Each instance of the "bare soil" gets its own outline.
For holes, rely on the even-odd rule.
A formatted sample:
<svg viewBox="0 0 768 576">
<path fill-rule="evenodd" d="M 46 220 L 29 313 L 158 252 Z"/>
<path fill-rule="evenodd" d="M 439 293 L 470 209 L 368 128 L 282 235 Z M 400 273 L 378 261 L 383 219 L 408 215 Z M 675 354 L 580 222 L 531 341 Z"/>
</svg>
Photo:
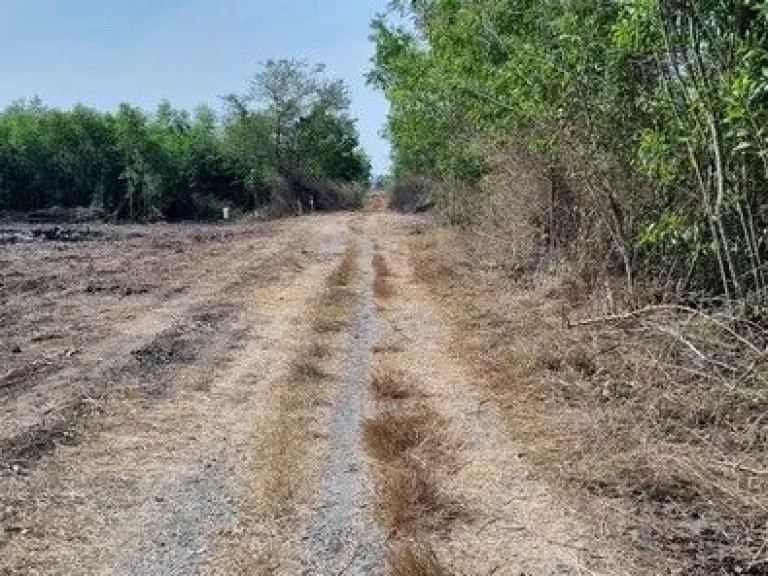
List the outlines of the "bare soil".
<svg viewBox="0 0 768 576">
<path fill-rule="evenodd" d="M 543 347 L 545 335 L 526 314 L 526 291 L 515 287 L 482 286 L 470 280 L 473 268 L 440 256 L 421 218 L 385 213 L 379 197 L 360 214 L 335 214 L 256 224 L 74 228 L 47 234 L 8 224 L 0 251 L 0 574 L 413 574 L 604 575 L 672 573 L 668 564 L 636 552 L 629 519 L 620 513 L 595 516 L 594 509 L 611 502 L 602 495 L 564 490 L 541 458 L 546 448 L 584 429 L 534 410 L 517 396 L 541 394 L 530 383 L 558 363 L 590 371 L 571 351 L 506 358 L 479 352 L 502 344 L 492 338 L 501 328 Z M 502 301 L 514 314 L 479 317 L 472 301 L 494 311 Z M 557 316 L 553 309 L 535 309 L 540 318 Z M 515 385 L 499 391 L 501 377 Z"/>
</svg>

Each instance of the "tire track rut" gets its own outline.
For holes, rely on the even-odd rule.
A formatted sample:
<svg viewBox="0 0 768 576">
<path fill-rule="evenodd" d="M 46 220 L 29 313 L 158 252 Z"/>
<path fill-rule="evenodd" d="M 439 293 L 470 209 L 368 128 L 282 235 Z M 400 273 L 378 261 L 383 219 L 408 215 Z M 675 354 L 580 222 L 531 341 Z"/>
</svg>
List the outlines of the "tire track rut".
<svg viewBox="0 0 768 576">
<path fill-rule="evenodd" d="M 328 429 L 328 447 L 321 482 L 321 500 L 316 506 L 308 531 L 304 574 L 338 574 L 357 575 L 382 574 L 385 554 L 385 537 L 378 528 L 372 516 L 373 491 L 368 460 L 363 450 L 361 439 L 361 423 L 370 404 L 369 392 L 372 351 L 376 336 L 376 324 L 373 295 L 373 274 L 371 263 L 373 248 L 370 239 L 362 238 L 359 258 L 361 290 L 357 307 L 349 325 L 341 361 L 339 388 L 333 403 Z"/>
</svg>

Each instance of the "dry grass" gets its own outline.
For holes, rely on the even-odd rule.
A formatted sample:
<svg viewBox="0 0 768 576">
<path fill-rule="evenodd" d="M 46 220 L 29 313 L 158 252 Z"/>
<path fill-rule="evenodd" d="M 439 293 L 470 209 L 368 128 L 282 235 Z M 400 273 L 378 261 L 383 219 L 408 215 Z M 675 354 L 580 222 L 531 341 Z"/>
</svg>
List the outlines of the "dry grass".
<svg viewBox="0 0 768 576">
<path fill-rule="evenodd" d="M 298 358 L 294 363 L 292 367 L 293 375 L 292 379 L 299 383 L 303 383 L 323 380 L 327 375 L 321 364 L 317 360 L 311 356 L 311 350 L 307 350 L 305 358 Z"/>
<path fill-rule="evenodd" d="M 311 483 L 312 473 L 305 464 L 309 460 L 308 456 L 317 438 L 317 431 L 314 425 L 318 407 L 322 404 L 327 393 L 324 384 L 330 376 L 327 367 L 334 353 L 321 326 L 333 326 L 335 332 L 343 330 L 356 298 L 355 281 L 357 277 L 358 247 L 350 243 L 341 261 L 326 280 L 325 289 L 313 304 L 315 315 L 314 331 L 318 336 L 296 349 L 288 371 L 275 392 L 275 405 L 260 430 L 263 439 L 257 474 L 261 479 L 261 498 L 266 505 L 263 512 L 277 519 L 292 514 L 298 493 Z"/>
<path fill-rule="evenodd" d="M 358 273 L 359 246 L 355 243 L 351 241 L 347 246 L 343 255 L 340 263 L 330 276 L 327 283 L 329 287 L 348 287 L 354 283 Z"/>
<path fill-rule="evenodd" d="M 378 460 L 389 463 L 418 448 L 422 451 L 427 450 L 434 450 L 436 444 L 439 444 L 445 424 L 441 417 L 426 406 L 420 406 L 410 409 L 402 410 L 395 408 L 385 408 L 375 417 L 366 421 L 363 426 L 363 439 L 370 454 Z"/>
<path fill-rule="evenodd" d="M 394 294 L 394 288 L 390 280 L 392 274 L 384 256 L 380 253 L 376 253 L 373 258 L 374 280 L 373 288 L 375 297 L 381 299 L 390 299 Z"/>
<path fill-rule="evenodd" d="M 698 315 L 655 313 L 650 317 L 568 328 L 563 316 L 598 316 L 601 310 L 568 289 L 552 289 L 552 284 L 566 285 L 571 280 L 534 282 L 523 277 L 524 289 L 510 284 L 502 266 L 488 267 L 459 236 L 440 233 L 413 239 L 414 270 L 439 296 L 457 323 L 455 350 L 469 361 L 502 407 L 511 434 L 526 445 L 526 458 L 540 476 L 546 479 L 585 513 L 592 513 L 603 529 L 623 540 L 631 560 L 652 573 L 679 572 L 693 574 L 768 574 L 768 528 L 768 427 L 765 423 L 768 404 L 764 385 L 757 385 L 760 356 L 722 329 L 714 329 L 711 321 L 704 328 Z M 766 342 L 760 336 L 756 349 L 765 349 Z"/>
<path fill-rule="evenodd" d="M 411 388 L 406 382 L 404 373 L 389 366 L 384 366 L 375 370 L 372 379 L 372 388 L 375 395 L 378 400 L 403 400 L 409 398 L 413 392 Z"/>
<path fill-rule="evenodd" d="M 332 391 L 334 368 L 340 349 L 340 335 L 318 331 L 317 318 L 340 332 L 347 323 L 360 292 L 357 283 L 358 249 L 352 244 L 346 250 L 340 262 L 326 279 L 323 289 L 311 302 L 310 313 L 316 322 L 293 349 L 284 373 L 272 386 L 261 416 L 254 430 L 251 489 L 245 496 L 236 532 L 222 544 L 222 557 L 226 567 L 216 573 L 259 574 L 283 574 L 296 559 L 294 546 L 296 526 L 301 522 L 301 516 L 313 500 L 317 483 L 325 418 L 325 407 Z"/>
<path fill-rule="evenodd" d="M 408 542 L 395 546 L 390 550 L 389 557 L 389 574 L 392 576 L 449 576 L 452 574 L 441 565 L 436 555 L 430 546 L 414 542 Z"/>
<path fill-rule="evenodd" d="M 388 574 L 399 576 L 440 576 L 448 574 L 424 539 L 427 533 L 445 530 L 451 520 L 461 514 L 461 507 L 444 493 L 442 486 L 446 466 L 453 463 L 453 458 L 457 445 L 448 431 L 448 422 L 438 413 L 422 400 L 412 400 L 416 393 L 416 386 L 408 381 L 404 371 L 395 367 L 396 356 L 405 350 L 401 343 L 385 342 L 374 347 L 374 354 L 383 355 L 372 377 L 371 386 L 374 396 L 381 408 L 376 416 L 364 422 L 362 436 L 367 451 L 377 462 L 377 492 L 376 501 L 378 516 L 388 534 L 392 545 L 388 561 Z M 396 295 L 391 279 L 393 275 L 385 257 L 377 250 L 372 261 L 374 272 L 373 290 L 376 300 L 389 300 Z M 382 302 L 377 302 L 377 310 L 384 310 Z"/>
<path fill-rule="evenodd" d="M 424 529 L 439 530 L 460 513 L 460 506 L 448 498 L 441 489 L 437 469 L 451 459 L 450 453 L 454 447 L 446 431 L 448 425 L 441 416 L 425 405 L 419 405 L 401 409 L 386 407 L 374 418 L 364 422 L 363 437 L 368 453 L 379 462 L 379 472 L 377 504 L 380 516 L 390 533 L 401 535 L 411 534 Z"/>
<path fill-rule="evenodd" d="M 330 335 L 342 332 L 346 326 L 346 322 L 337 318 L 331 316 L 327 309 L 324 309 L 317 312 L 313 322 L 313 328 L 316 333 L 323 335 Z"/>
<path fill-rule="evenodd" d="M 415 534 L 426 530 L 439 531 L 446 528 L 447 523 L 461 514 L 461 506 L 449 498 L 441 488 L 439 478 L 433 463 L 429 464 L 412 456 L 406 455 L 396 462 L 383 468 L 378 494 L 378 506 L 379 512 L 390 532 L 400 535 Z"/>
<path fill-rule="evenodd" d="M 307 353 L 308 357 L 314 359 L 324 359 L 328 358 L 331 354 L 331 350 L 328 344 L 324 342 L 318 341 L 314 341 L 308 346 Z"/>
<path fill-rule="evenodd" d="M 314 411 L 324 396 L 324 382 L 327 375 L 320 361 L 309 359 L 304 351 L 299 351 L 287 376 L 277 392 L 276 406 L 262 426 L 263 437 L 262 452 L 257 473 L 262 480 L 262 497 L 267 505 L 267 512 L 277 518 L 290 514 L 298 492 L 308 480 L 309 472 L 296 464 L 303 461 L 315 437 L 313 430 Z"/>
<path fill-rule="evenodd" d="M 358 296 L 355 287 L 358 276 L 359 266 L 359 246 L 352 241 L 346 248 L 339 264 L 327 279 L 326 286 L 315 308 L 313 316 L 313 328 L 316 333 L 326 336 L 342 332 L 346 326 L 346 312 Z"/>
<path fill-rule="evenodd" d="M 389 277 L 393 274 L 391 271 L 385 257 L 378 251 L 373 257 L 372 263 L 375 274 L 384 278 Z"/>
<path fill-rule="evenodd" d="M 377 355 L 388 354 L 397 354 L 405 351 L 404 345 L 400 342 L 385 342 L 378 344 L 373 347 L 373 353 Z"/>
</svg>

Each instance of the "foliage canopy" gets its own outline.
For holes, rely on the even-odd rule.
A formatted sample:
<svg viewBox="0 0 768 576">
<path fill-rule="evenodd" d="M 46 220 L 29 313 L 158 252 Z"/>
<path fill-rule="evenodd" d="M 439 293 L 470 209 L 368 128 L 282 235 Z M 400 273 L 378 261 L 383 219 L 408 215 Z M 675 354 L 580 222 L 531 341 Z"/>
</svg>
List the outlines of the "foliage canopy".
<svg viewBox="0 0 768 576">
<path fill-rule="evenodd" d="M 370 81 L 383 90 L 392 106 L 387 131 L 392 143 L 395 176 L 402 178 L 413 175 L 477 184 L 490 169 L 487 163 L 489 144 L 520 148 L 536 155 L 575 192 L 582 229 L 605 231 L 609 250 L 623 266 L 632 289 L 639 274 L 661 286 L 660 293 L 764 300 L 766 287 L 765 266 L 768 232 L 768 130 L 768 4 L 763 0 L 622 0 L 614 2 L 531 0 L 398 0 L 371 24 L 376 49 Z"/>
<path fill-rule="evenodd" d="M 332 207 L 340 184 L 367 186 L 370 174 L 369 161 L 360 148 L 356 124 L 349 116 L 347 90 L 342 81 L 325 79 L 322 67 L 312 67 L 299 60 L 266 61 L 250 82 L 247 94 L 226 96 L 226 110 L 218 115 L 210 106 L 200 106 L 192 113 L 174 108 L 168 101 L 161 102 L 153 114 L 124 103 L 112 114 L 78 105 L 67 111 L 46 107 L 38 98 L 17 101 L 0 113 L 0 210 L 29 211 L 55 206 L 96 208 L 113 217 L 140 220 L 209 218 L 218 215 L 223 205 L 249 210 L 278 201 L 288 205 L 312 199 L 321 207 Z"/>
</svg>

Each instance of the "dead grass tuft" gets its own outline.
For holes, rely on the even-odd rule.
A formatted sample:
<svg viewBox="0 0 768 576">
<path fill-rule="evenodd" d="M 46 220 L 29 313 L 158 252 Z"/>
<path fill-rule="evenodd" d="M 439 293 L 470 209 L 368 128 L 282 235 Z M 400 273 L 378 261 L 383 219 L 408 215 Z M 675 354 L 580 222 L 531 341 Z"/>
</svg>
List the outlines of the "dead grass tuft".
<svg viewBox="0 0 768 576">
<path fill-rule="evenodd" d="M 405 381 L 405 376 L 402 371 L 398 371 L 390 367 L 383 367 L 374 372 L 372 380 L 372 388 L 377 399 L 382 400 L 402 400 L 408 398 L 412 395 L 412 390 Z"/>
<path fill-rule="evenodd" d="M 395 546 L 390 550 L 389 557 L 389 574 L 392 576 L 451 576 L 450 572 L 440 564 L 439 560 L 431 547 L 425 544 L 413 542 L 407 542 Z"/>
<path fill-rule="evenodd" d="M 442 418 L 432 410 L 424 406 L 420 406 L 414 409 L 406 410 L 400 410 L 393 408 L 387 408 L 383 410 L 375 417 L 363 423 L 363 438 L 367 448 L 372 456 L 378 460 L 385 462 L 391 462 L 418 448 L 425 450 L 434 447 L 437 440 L 441 437 L 444 424 Z"/>
<path fill-rule="evenodd" d="M 381 299 L 386 299 L 391 298 L 394 294 L 394 289 L 390 280 L 391 272 L 384 256 L 380 253 L 376 253 L 373 258 L 374 280 L 374 297 Z"/>
<path fill-rule="evenodd" d="M 388 277 L 392 275 L 385 257 L 381 253 L 377 252 L 373 258 L 373 267 L 376 274 L 384 278 Z"/>
<path fill-rule="evenodd" d="M 355 242 L 350 242 L 347 246 L 339 266 L 333 271 L 328 280 L 329 287 L 346 287 L 353 284 L 358 272 L 359 247 Z"/>
<path fill-rule="evenodd" d="M 377 355 L 388 354 L 397 354 L 405 351 L 404 345 L 400 342 L 383 342 L 385 343 L 378 344 L 373 347 L 373 353 Z"/>
<path fill-rule="evenodd" d="M 328 376 L 318 361 L 310 356 L 311 352 L 307 350 L 306 357 L 296 359 L 292 366 L 292 370 L 294 375 L 294 379 L 301 383 L 321 381 Z"/>
<path fill-rule="evenodd" d="M 459 514 L 460 506 L 451 500 L 442 492 L 436 468 L 450 460 L 451 444 L 446 433 L 447 425 L 443 418 L 427 406 L 419 405 L 398 411 L 390 406 L 381 411 L 376 417 L 364 422 L 363 437 L 368 452 L 380 463 L 379 472 L 377 504 L 382 520 L 391 533 L 406 534 L 425 528 L 437 530 Z"/>
<path fill-rule="evenodd" d="M 327 358 L 331 355 L 331 351 L 329 346 L 324 342 L 317 341 L 313 341 L 308 347 L 307 354 L 309 358 L 318 359 L 323 359 Z"/>
<path fill-rule="evenodd" d="M 390 531 L 400 534 L 414 533 L 424 529 L 441 530 L 451 520 L 459 516 L 462 508 L 442 491 L 433 463 L 429 464 L 407 453 L 399 460 L 383 468 L 378 495 L 378 505 L 380 513 Z"/>
<path fill-rule="evenodd" d="M 313 322 L 313 329 L 317 334 L 328 335 L 342 332 L 345 328 L 347 313 L 357 298 L 357 290 L 355 285 L 358 274 L 359 262 L 359 248 L 356 243 L 349 243 L 339 264 L 327 279 L 325 288 L 315 308 Z"/>
<path fill-rule="evenodd" d="M 313 330 L 319 334 L 326 335 L 342 332 L 346 326 L 346 322 L 330 315 L 330 313 L 326 310 L 322 310 L 318 312 L 313 321 Z"/>
</svg>

